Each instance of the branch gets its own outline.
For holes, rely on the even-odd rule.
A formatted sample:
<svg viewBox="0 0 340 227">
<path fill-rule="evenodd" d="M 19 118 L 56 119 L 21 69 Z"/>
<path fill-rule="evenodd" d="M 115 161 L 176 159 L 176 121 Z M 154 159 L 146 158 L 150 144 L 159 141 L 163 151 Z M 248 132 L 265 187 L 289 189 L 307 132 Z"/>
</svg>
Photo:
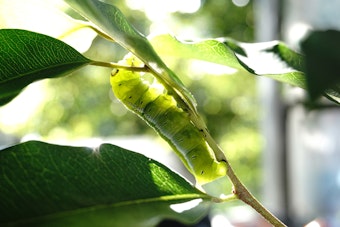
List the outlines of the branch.
<svg viewBox="0 0 340 227">
<path fill-rule="evenodd" d="M 105 62 L 98 61 L 94 61 L 89 64 L 92 65 L 98 66 L 111 68 L 124 69 L 136 72 L 150 72 L 150 69 L 146 65 L 142 67 L 138 67 L 123 65 L 117 64 L 119 63 Z"/>
<path fill-rule="evenodd" d="M 227 160 L 227 167 L 228 165 L 227 175 L 232 183 L 233 185 L 233 192 L 237 197 L 237 198 L 250 206 L 255 210 L 264 218 L 271 224 L 276 227 L 286 227 L 286 225 L 282 222 L 268 210 L 254 197 L 238 178 L 232 168 L 228 162 Z"/>
</svg>

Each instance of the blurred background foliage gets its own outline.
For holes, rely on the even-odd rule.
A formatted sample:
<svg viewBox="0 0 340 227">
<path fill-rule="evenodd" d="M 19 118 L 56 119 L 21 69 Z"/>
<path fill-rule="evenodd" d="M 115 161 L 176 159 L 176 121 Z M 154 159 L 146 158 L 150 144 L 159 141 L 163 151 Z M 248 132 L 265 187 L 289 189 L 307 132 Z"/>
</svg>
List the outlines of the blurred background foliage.
<svg viewBox="0 0 340 227">
<path fill-rule="evenodd" d="M 197 99 L 199 110 L 203 115 L 213 136 L 225 151 L 240 178 L 256 195 L 260 194 L 261 177 L 260 166 L 261 159 L 260 154 L 263 143 L 259 130 L 259 115 L 258 102 L 256 94 L 256 77 L 235 73 L 231 74 L 219 66 L 183 59 L 164 59 L 188 87 Z M 35 112 L 25 124 L 17 125 L 8 131 L 21 137 L 30 134 L 35 134 L 45 140 L 77 139 L 93 137 L 133 136 L 146 134 L 157 136 L 142 120 L 126 110 L 112 94 L 109 82 L 110 69 L 88 66 L 66 77 L 43 81 L 47 86 L 42 105 L 36 108 Z M 188 1 L 199 5 L 194 12 L 184 8 L 168 12 L 165 6 L 154 7 L 158 12 L 149 11 L 150 1 L 146 1 L 145 5 L 132 0 L 125 1 L 110 1 L 119 7 L 133 25 L 144 34 L 170 32 L 180 39 L 191 40 L 205 38 L 230 37 L 239 41 L 252 42 L 254 38 L 253 13 L 252 1 L 230 0 L 196 0 Z M 115 62 L 119 61 L 126 53 L 121 47 L 98 36 L 88 51 L 84 55 L 92 59 Z"/>
</svg>

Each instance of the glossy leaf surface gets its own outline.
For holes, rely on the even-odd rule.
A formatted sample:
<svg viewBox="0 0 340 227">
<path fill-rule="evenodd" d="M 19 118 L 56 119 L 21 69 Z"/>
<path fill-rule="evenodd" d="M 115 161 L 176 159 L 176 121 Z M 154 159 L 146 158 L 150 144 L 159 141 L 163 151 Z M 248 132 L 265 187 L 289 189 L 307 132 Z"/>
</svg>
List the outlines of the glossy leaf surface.
<svg viewBox="0 0 340 227">
<path fill-rule="evenodd" d="M 204 216 L 208 210 L 208 203 L 202 201 L 212 200 L 209 196 L 199 191 L 182 178 L 161 164 L 142 155 L 108 144 L 104 144 L 97 148 L 61 146 L 34 141 L 30 141 L 0 151 L 0 222 L 2 226 L 7 223 L 22 225 L 31 224 L 38 225 L 49 224 L 59 226 L 71 225 L 76 226 L 107 226 L 114 223 L 122 223 L 116 226 L 126 226 L 126 221 L 136 226 L 152 226 L 165 217 L 177 219 L 189 223 L 195 222 Z M 196 199 L 200 199 L 201 203 L 194 208 L 181 213 L 173 209 L 170 205 L 197 200 L 196 205 L 200 202 Z M 135 214 L 127 219 L 131 212 Z"/>
<path fill-rule="evenodd" d="M 68 45 L 61 41 L 45 35 L 24 30 L 14 29 L 2 29 L 0 32 L 0 89 L 0 105 L 4 105 L 14 98 L 25 87 L 33 82 L 41 79 L 59 77 L 67 74 L 92 62 Z"/>
<path fill-rule="evenodd" d="M 260 43 L 244 43 L 235 41 L 228 38 L 218 39 L 210 39 L 201 41 L 183 42 L 170 35 L 163 35 L 155 36 L 150 40 L 155 50 L 162 56 L 201 60 L 227 66 L 241 71 L 245 71 L 253 75 L 264 76 L 271 78 L 277 81 L 308 90 L 312 98 L 322 94 L 339 104 L 340 92 L 338 83 L 332 83 L 339 81 L 339 76 L 335 73 L 336 63 L 338 59 L 336 42 L 338 33 L 337 35 L 333 30 L 332 37 L 328 34 L 315 34 L 304 43 L 305 51 L 307 55 L 305 60 L 305 56 L 291 49 L 281 41 L 275 41 Z M 317 44 L 322 39 L 322 45 Z"/>
</svg>

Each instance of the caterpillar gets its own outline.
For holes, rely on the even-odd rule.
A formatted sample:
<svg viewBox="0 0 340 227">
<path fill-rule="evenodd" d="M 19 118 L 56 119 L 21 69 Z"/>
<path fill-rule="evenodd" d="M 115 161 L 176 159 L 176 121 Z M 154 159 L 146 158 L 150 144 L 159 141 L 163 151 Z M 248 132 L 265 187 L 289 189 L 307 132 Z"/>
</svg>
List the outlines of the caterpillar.
<svg viewBox="0 0 340 227">
<path fill-rule="evenodd" d="M 113 92 L 118 99 L 130 110 L 136 114 L 150 125 L 162 138 L 166 140 L 180 158 L 189 171 L 194 175 L 198 184 L 202 185 L 212 181 L 218 178 L 226 175 L 227 167 L 225 161 L 217 161 L 212 150 L 207 143 L 201 130 L 194 126 L 190 120 L 188 112 L 179 107 L 176 101 L 156 79 L 152 77 L 153 81 L 148 80 L 146 75 L 144 75 L 140 72 L 130 71 L 126 69 L 114 69 L 111 74 L 110 81 Z M 120 63 L 131 66 L 142 66 L 143 64 L 140 60 L 128 54 Z"/>
</svg>

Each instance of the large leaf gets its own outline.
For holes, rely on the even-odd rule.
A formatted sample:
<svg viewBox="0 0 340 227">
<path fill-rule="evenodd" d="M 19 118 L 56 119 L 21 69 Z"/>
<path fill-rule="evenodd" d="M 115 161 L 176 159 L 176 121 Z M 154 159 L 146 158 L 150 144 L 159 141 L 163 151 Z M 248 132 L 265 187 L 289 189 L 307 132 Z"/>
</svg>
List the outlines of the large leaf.
<svg viewBox="0 0 340 227">
<path fill-rule="evenodd" d="M 218 40 L 210 39 L 202 41 L 194 42 L 183 42 L 170 35 L 159 35 L 153 37 L 150 41 L 153 46 L 159 55 L 164 56 L 179 57 L 185 59 L 194 59 L 212 62 L 218 64 L 224 65 L 240 70 L 244 70 L 248 71 L 252 73 L 255 72 L 252 69 L 244 67 L 242 62 L 235 54 L 234 50 L 241 53 L 245 54 L 242 48 L 233 44 L 232 48 L 224 43 Z"/>
<path fill-rule="evenodd" d="M 194 42 L 183 42 L 170 35 L 160 35 L 152 38 L 151 42 L 157 52 L 162 56 L 167 56 L 190 59 L 194 59 L 206 61 L 231 67 L 239 70 L 244 71 L 257 75 L 269 76 L 282 82 L 286 82 L 293 85 L 301 87 L 305 86 L 304 79 L 300 77 L 299 69 L 301 70 L 303 62 L 303 57 L 299 54 L 291 50 L 282 43 L 280 42 L 256 43 L 251 44 L 238 42 L 235 41 L 231 42 L 230 39 L 210 39 Z"/>
<path fill-rule="evenodd" d="M 327 31 L 316 31 L 310 34 L 302 43 L 302 49 L 306 56 L 306 69 L 308 90 L 310 95 L 311 99 L 314 100 L 325 93 L 339 103 L 340 103 L 340 73 L 339 75 L 340 49 L 339 41 L 340 39 L 340 31 L 329 30 Z"/>
<path fill-rule="evenodd" d="M 30 141 L 0 151 L 0 225 L 9 224 L 43 226 L 152 226 L 159 222 L 164 217 L 176 219 L 189 223 L 197 221 L 207 213 L 209 202 L 212 198 L 196 189 L 185 180 L 161 164 L 142 155 L 108 144 L 104 144 L 95 149 L 80 147 L 59 146 L 35 141 Z M 176 212 L 171 205 L 190 201 L 200 199 L 204 202 L 192 209 L 181 213 Z"/>
<path fill-rule="evenodd" d="M 282 42 L 278 41 L 265 42 L 261 43 L 244 43 L 235 41 L 228 38 L 218 39 L 210 39 L 201 41 L 183 42 L 170 35 L 160 35 L 153 37 L 150 41 L 159 55 L 187 59 L 194 59 L 206 61 L 231 67 L 241 71 L 246 71 L 252 74 L 271 78 L 280 82 L 306 89 L 307 89 L 307 78 L 308 80 L 308 89 L 314 97 L 322 94 L 333 101 L 339 103 L 340 97 L 340 87 L 338 83 L 333 83 L 339 81 L 339 76 L 335 73 L 340 51 L 338 50 L 336 41 L 340 36 L 333 31 L 322 36 L 319 34 L 312 37 L 304 43 L 305 52 L 307 53 L 307 68 L 305 65 L 305 56 L 291 49 Z M 304 75 L 307 69 L 308 78 Z M 322 42 L 322 45 L 318 45 L 318 42 Z"/>
<path fill-rule="evenodd" d="M 115 41 L 141 59 L 151 70 L 154 74 L 171 92 L 174 96 L 177 95 L 177 101 L 183 101 L 196 115 L 196 104 L 195 100 L 191 94 L 177 77 L 164 63 L 154 50 L 152 46 L 146 38 L 146 37 L 137 31 L 127 20 L 120 10 L 114 6 L 97 0 L 66 0 L 67 3 L 82 15 L 101 29 Z"/>
<path fill-rule="evenodd" d="M 16 29 L 2 29 L 0 32 L 0 88 L 0 105 L 4 105 L 16 96 L 24 87 L 33 82 L 41 79 L 48 78 L 59 77 L 77 69 L 90 63 L 91 61 L 83 56 L 70 46 L 56 39 L 42 34 Z"/>
</svg>

